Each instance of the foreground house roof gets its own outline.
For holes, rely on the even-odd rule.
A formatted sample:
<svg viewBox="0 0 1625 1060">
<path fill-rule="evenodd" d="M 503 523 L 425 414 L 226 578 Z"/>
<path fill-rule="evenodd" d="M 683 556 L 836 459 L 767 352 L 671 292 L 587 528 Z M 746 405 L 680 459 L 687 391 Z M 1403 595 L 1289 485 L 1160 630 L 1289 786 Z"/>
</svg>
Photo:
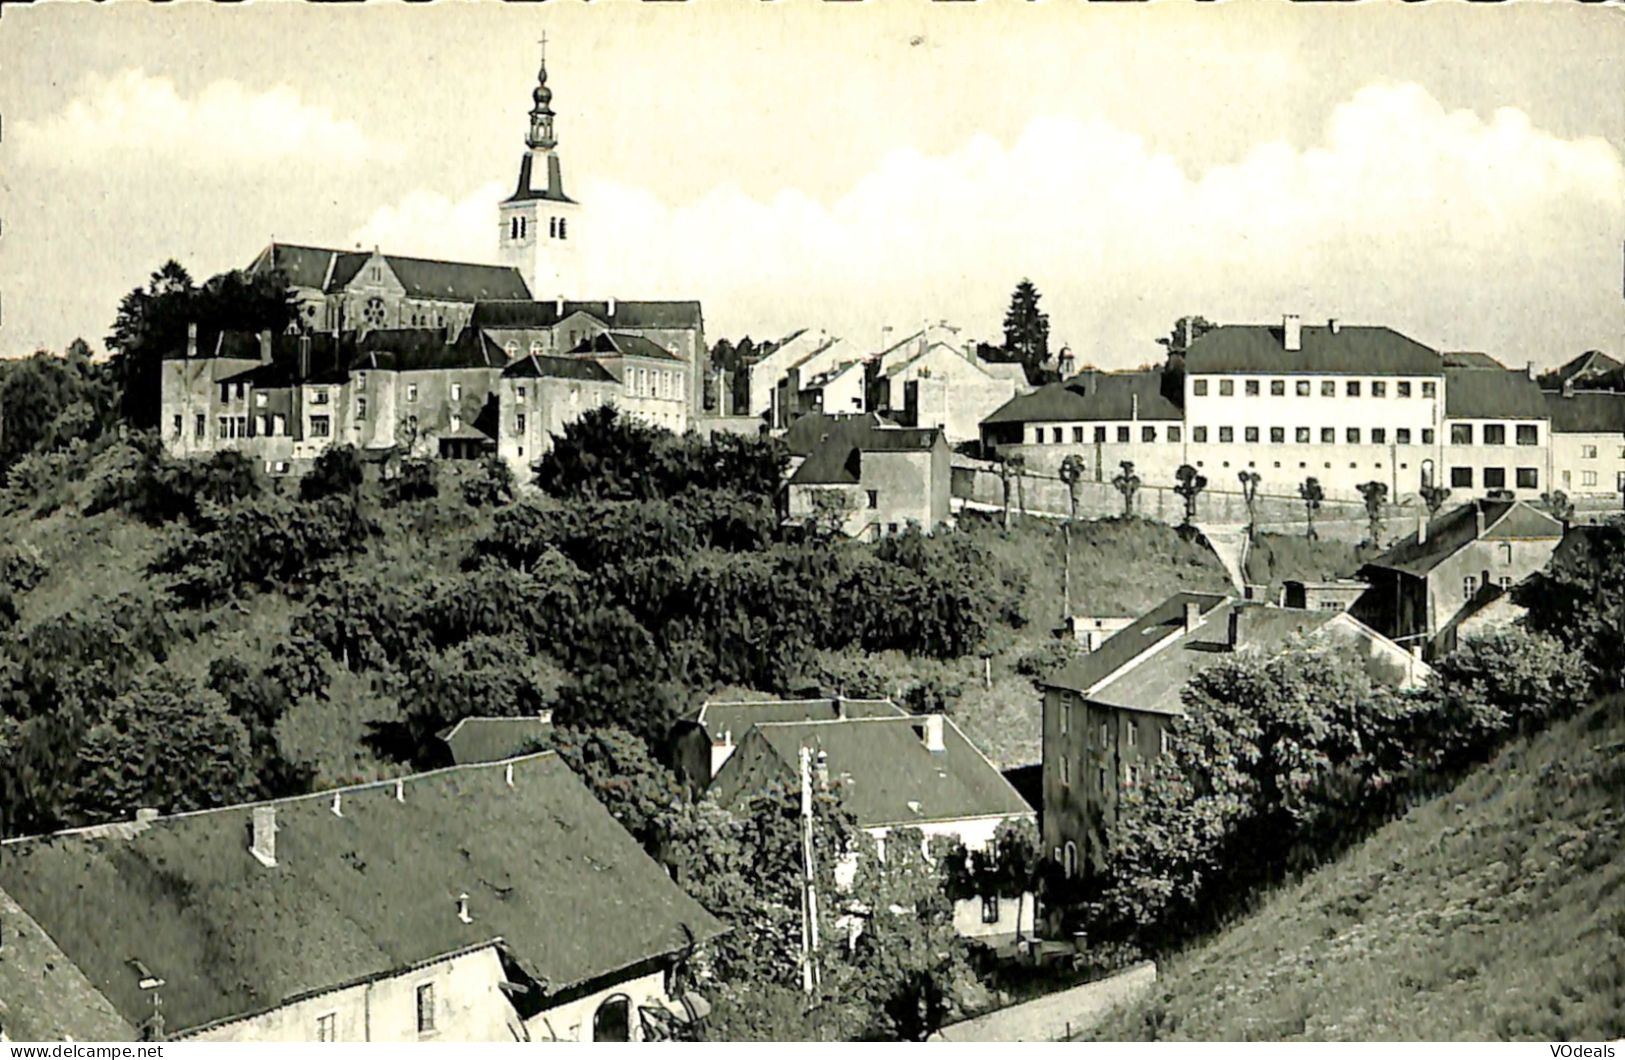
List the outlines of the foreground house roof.
<svg viewBox="0 0 1625 1060">
<path fill-rule="evenodd" d="M 831 721 L 847 718 L 904 717 L 908 713 L 889 699 L 874 700 L 837 698 L 796 700 L 709 701 L 702 705 L 694 721 L 716 739 L 730 733 L 736 741 L 757 724 L 802 721 Z"/>
<path fill-rule="evenodd" d="M 631 356 L 657 360 L 676 361 L 683 360 L 670 351 L 639 335 L 619 332 L 604 332 L 587 338 L 570 351 L 571 355 L 593 354 L 605 356 Z"/>
<path fill-rule="evenodd" d="M 820 412 L 801 415 L 792 422 L 782 437 L 786 447 L 792 456 L 806 457 L 820 446 L 838 429 L 847 429 L 842 425 L 859 424 L 875 428 L 896 428 L 898 424 L 877 412 L 838 414 Z"/>
<path fill-rule="evenodd" d="M 166 981 L 161 992 L 165 1024 L 176 1034 L 269 1010 L 309 993 L 398 974 L 412 966 L 497 943 L 548 993 L 595 980 L 720 933 L 725 928 L 676 885 L 554 754 L 544 753 L 487 765 L 462 766 L 308 796 L 9 841 L 0 860 L 0 884 L 32 916 L 125 1020 L 137 1024 L 151 1015 L 150 990 L 142 990 L 132 960 Z M 275 864 L 267 867 L 248 848 L 255 813 L 266 807 L 275 812 Z M 468 894 L 470 923 L 458 917 L 458 895 Z"/>
<path fill-rule="evenodd" d="M 861 482 L 862 454 L 881 452 L 927 452 L 939 446 L 947 449 L 942 431 L 936 428 L 889 428 L 872 426 L 865 419 L 837 422 L 789 478 L 792 485 L 855 485 Z"/>
<path fill-rule="evenodd" d="M 1524 501 L 1475 500 L 1443 514 L 1428 524 L 1426 541 L 1419 540 L 1419 534 L 1413 531 L 1382 554 L 1366 562 L 1363 569 L 1395 570 L 1421 578 L 1466 546 L 1479 539 L 1496 541 L 1561 539 L 1564 534 L 1563 524 L 1556 518 Z"/>
<path fill-rule="evenodd" d="M 1548 415 L 1546 402 L 1537 384 L 1524 370 L 1468 368 L 1445 369 L 1445 416 L 1452 419 L 1544 419 Z"/>
<path fill-rule="evenodd" d="M 1044 422 L 1164 420 L 1179 421 L 1184 416 L 1179 406 L 1163 395 L 1161 372 L 1132 372 L 1110 373 L 1090 370 L 1062 382 L 1048 384 L 1030 393 L 1016 396 L 985 418 L 983 424 Z"/>
<path fill-rule="evenodd" d="M 1284 329 L 1279 325 L 1224 325 L 1205 332 L 1192 343 L 1184 356 L 1187 374 L 1242 373 L 1299 373 L 1377 375 L 1439 375 L 1443 365 L 1438 352 L 1387 327 L 1340 325 L 1335 331 L 1328 325 L 1302 325 L 1300 350 L 1290 351 L 1285 348 Z"/>
<path fill-rule="evenodd" d="M 863 827 L 904 827 L 974 818 L 1028 815 L 1034 812 L 998 770 L 950 720 L 939 716 L 899 716 L 839 720 L 757 723 L 745 737 L 717 777 L 715 790 L 723 804 L 734 804 L 756 793 L 750 781 L 764 772 L 795 782 L 802 746 L 825 754 L 830 789 L 839 791 L 844 806 Z M 942 751 L 932 751 L 926 746 L 925 729 L 933 717 L 941 723 Z"/>
<path fill-rule="evenodd" d="M 446 748 L 455 764 L 464 765 L 505 760 L 547 747 L 553 738 L 554 726 L 550 712 L 544 714 L 514 717 L 480 716 L 465 717 L 437 734 L 437 738 Z"/>
<path fill-rule="evenodd" d="M 45 931 L 4 892 L 0 891 L 0 1008 L 0 1038 L 16 1041 L 63 1041 L 70 1037 L 85 1041 L 132 1041 L 139 1036 L 134 1024 L 122 1017 L 60 950 Z"/>
</svg>

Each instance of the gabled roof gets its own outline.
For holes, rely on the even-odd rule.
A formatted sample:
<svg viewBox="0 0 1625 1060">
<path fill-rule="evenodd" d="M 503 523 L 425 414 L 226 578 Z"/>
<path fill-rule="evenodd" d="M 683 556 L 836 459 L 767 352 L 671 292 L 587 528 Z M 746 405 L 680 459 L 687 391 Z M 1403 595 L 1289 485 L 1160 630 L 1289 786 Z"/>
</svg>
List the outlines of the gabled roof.
<svg viewBox="0 0 1625 1060">
<path fill-rule="evenodd" d="M 1090 421 L 1129 421 L 1133 419 L 1155 421 L 1182 420 L 1182 409 L 1162 394 L 1162 374 L 1158 372 L 1134 372 L 1110 373 L 1091 370 L 1061 382 L 1048 384 L 1032 392 L 1014 397 L 984 419 L 983 424 Z"/>
<path fill-rule="evenodd" d="M 472 302 L 489 299 L 529 299 L 531 294 L 517 268 L 386 254 L 381 256 L 405 289 L 406 297 L 435 300 Z M 363 251 L 349 251 L 290 244 L 271 243 L 248 268 L 253 275 L 279 270 L 286 274 L 291 285 L 317 288 L 331 294 L 349 284 L 373 255 Z"/>
<path fill-rule="evenodd" d="M 1559 520 L 1523 501 L 1475 500 L 1443 514 L 1428 524 L 1426 541 L 1419 541 L 1417 532 L 1413 532 L 1364 565 L 1363 569 L 1393 570 L 1422 577 L 1476 539 L 1497 540 L 1560 539 L 1565 531 Z M 1483 517 L 1483 532 L 1478 529 L 1480 511 Z"/>
<path fill-rule="evenodd" d="M 555 754 L 544 753 L 492 764 L 456 767 L 340 790 L 340 817 L 330 792 L 276 801 L 276 865 L 266 868 L 248 850 L 254 807 L 247 805 L 5 842 L 0 882 L 126 1020 L 136 1024 L 151 1013 L 150 993 L 140 989 L 132 958 L 163 979 L 163 1014 L 171 1034 L 271 1009 L 307 992 L 399 974 L 418 964 L 499 942 L 528 976 L 555 992 L 679 950 L 725 930 L 650 858 Z M 457 897 L 468 893 L 470 924 L 457 917 Z"/>
<path fill-rule="evenodd" d="M 755 793 L 738 783 L 754 764 L 776 766 L 779 774 L 792 781 L 798 776 L 800 747 L 825 752 L 830 788 L 839 791 L 844 805 L 863 827 L 906 826 L 983 817 L 1029 815 L 1034 811 L 950 719 L 943 718 L 943 751 L 929 751 L 922 736 L 926 718 L 907 715 L 832 721 L 794 721 L 757 724 L 719 772 L 716 791 L 725 802 L 737 802 Z"/>
<path fill-rule="evenodd" d="M 335 258 L 341 252 L 328 248 L 271 242 L 245 270 L 251 275 L 260 275 L 280 271 L 284 273 L 290 286 L 310 288 L 326 291 L 329 273 Z"/>
<path fill-rule="evenodd" d="M 464 718 L 437 734 L 437 739 L 446 747 L 454 764 L 463 765 L 499 761 L 546 748 L 552 740 L 554 725 L 550 715 L 516 717 L 474 716 Z"/>
<path fill-rule="evenodd" d="M 1101 643 L 1096 650 L 1075 659 L 1054 673 L 1040 678 L 1039 685 L 1085 693 L 1092 687 L 1151 649 L 1183 625 L 1186 603 L 1196 603 L 1200 614 L 1206 615 L 1225 605 L 1228 598 L 1222 595 L 1198 593 L 1177 593 L 1137 618 Z"/>
<path fill-rule="evenodd" d="M 1482 369 L 1504 369 L 1508 367 L 1486 353 L 1477 351 L 1448 351 L 1441 354 L 1445 368 Z"/>
<path fill-rule="evenodd" d="M 4 933 L 0 965 L 0 1029 L 10 1041 L 63 1041 L 71 1037 L 81 1041 L 134 1041 L 139 1035 L 132 1023 L 121 1017 L 35 921 L 6 893 L 0 890 L 0 932 Z"/>
<path fill-rule="evenodd" d="M 774 700 L 706 702 L 695 717 L 695 722 L 715 739 L 729 733 L 737 743 L 756 724 L 798 721 L 832 721 L 844 718 L 905 717 L 907 712 L 890 700 L 838 699 L 811 699 L 787 701 Z"/>
<path fill-rule="evenodd" d="M 796 485 L 851 485 L 861 482 L 861 455 L 865 453 L 917 451 L 927 451 L 945 443 L 941 430 L 934 428 L 885 428 L 872 426 L 863 420 L 836 422 L 825 440 L 814 449 L 790 477 L 789 482 Z"/>
<path fill-rule="evenodd" d="M 1557 369 L 1558 380 L 1560 384 L 1577 380 L 1589 376 L 1603 375 L 1622 368 L 1621 362 L 1599 350 L 1590 350 L 1570 360 Z"/>
<path fill-rule="evenodd" d="M 642 336 L 623 332 L 603 332 L 585 339 L 570 351 L 571 355 L 587 354 L 636 357 L 659 360 L 674 361 L 683 360 L 675 354 Z"/>
<path fill-rule="evenodd" d="M 804 414 L 793 421 L 783 435 L 783 441 L 792 456 L 806 457 L 823 443 L 838 426 L 855 423 L 870 427 L 896 428 L 898 424 L 876 412 L 843 414 L 821 412 Z"/>
<path fill-rule="evenodd" d="M 562 355 L 522 354 L 511 362 L 503 373 L 503 378 L 555 378 L 594 382 L 619 383 L 618 379 L 598 361 L 590 357 Z M 486 336 L 486 343 L 500 353 L 501 349 L 493 338 Z"/>
<path fill-rule="evenodd" d="M 699 301 L 617 301 L 612 314 L 606 301 L 588 302 L 563 301 L 561 313 L 559 301 L 501 300 L 484 300 L 475 305 L 470 322 L 471 327 L 487 329 L 520 328 L 550 328 L 562 320 L 578 312 L 585 313 L 606 326 L 617 330 L 632 329 L 692 330 L 702 327 L 703 317 Z"/>
<path fill-rule="evenodd" d="M 1554 433 L 1592 433 L 1615 434 L 1625 433 L 1625 394 L 1608 391 L 1580 391 L 1569 393 L 1546 391 L 1543 396 Z"/>
<path fill-rule="evenodd" d="M 508 362 L 505 352 L 481 341 L 481 336 L 466 328 L 448 343 L 445 329 L 426 328 L 374 329 L 359 338 L 357 358 L 352 368 L 409 371 L 463 368 L 501 368 Z"/>
<path fill-rule="evenodd" d="M 1546 403 L 1538 386 L 1524 370 L 1467 368 L 1445 370 L 1445 416 L 1456 419 L 1502 418 L 1511 419 L 1544 419 L 1547 415 Z"/>
<path fill-rule="evenodd" d="M 1187 374 L 1240 373 L 1295 373 L 1381 375 L 1438 375 L 1443 368 L 1439 353 L 1387 327 L 1341 325 L 1334 331 L 1327 325 L 1301 327 L 1301 350 L 1286 351 L 1283 328 L 1278 325 L 1223 325 L 1205 332 L 1192 343 L 1184 356 Z"/>
</svg>

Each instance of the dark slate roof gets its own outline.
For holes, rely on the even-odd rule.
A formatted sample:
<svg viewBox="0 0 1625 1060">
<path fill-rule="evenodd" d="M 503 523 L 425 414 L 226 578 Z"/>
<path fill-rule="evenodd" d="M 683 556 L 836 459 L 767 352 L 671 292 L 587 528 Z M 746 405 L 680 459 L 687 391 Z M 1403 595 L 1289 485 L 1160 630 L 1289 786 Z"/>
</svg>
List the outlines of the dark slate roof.
<svg viewBox="0 0 1625 1060">
<path fill-rule="evenodd" d="M 253 275 L 267 274 L 274 271 L 282 271 L 291 286 L 322 289 L 328 280 L 329 268 L 338 252 L 332 249 L 273 242 L 259 254 L 246 271 Z"/>
<path fill-rule="evenodd" d="M 1311 634 L 1340 616 L 1343 612 L 1291 609 L 1204 594 L 1180 593 L 1104 642 L 1099 650 L 1076 661 L 1042 682 L 1045 686 L 1077 691 L 1091 702 L 1150 713 L 1177 715 L 1183 713 L 1183 689 L 1197 672 L 1230 655 L 1229 636 L 1232 612 L 1241 622 L 1243 650 L 1273 650 L 1294 636 Z M 1197 603 L 1201 620 L 1194 630 L 1184 631 L 1185 602 Z M 1174 640 L 1156 651 L 1150 650 L 1171 636 Z"/>
<path fill-rule="evenodd" d="M 1622 367 L 1621 362 L 1599 350 L 1590 350 L 1567 362 L 1557 369 L 1558 378 L 1560 383 L 1579 379 L 1583 377 L 1607 374 Z"/>
<path fill-rule="evenodd" d="M 527 299 L 532 295 L 518 270 L 511 267 L 418 258 L 385 254 L 383 258 L 403 286 L 408 298 L 471 302 L 486 299 Z M 319 288 L 329 293 L 339 290 L 352 281 L 372 255 L 367 252 L 273 243 L 248 267 L 251 274 L 282 270 L 293 285 Z"/>
<path fill-rule="evenodd" d="M 619 329 L 696 329 L 702 326 L 701 304 L 697 301 L 617 301 L 614 314 L 609 313 L 608 302 L 563 302 L 563 313 L 558 312 L 558 301 L 490 300 L 477 303 L 470 321 L 472 327 L 493 329 L 512 328 L 548 328 L 574 313 L 583 312 L 606 325 Z"/>
<path fill-rule="evenodd" d="M 131 1022 L 121 1017 L 35 921 L 23 911 L 6 892 L 0 890 L 0 932 L 4 933 L 0 965 L 0 1028 L 11 1041 L 64 1041 L 70 1037 L 80 1041 L 108 1042 L 137 1040 L 138 1032 Z"/>
<path fill-rule="evenodd" d="M 267 869 L 247 850 L 253 811 L 249 805 L 6 842 L 0 884 L 31 914 L 128 1022 L 148 1017 L 152 1005 L 129 962 L 134 958 L 163 979 L 163 1014 L 173 1034 L 268 1009 L 309 991 L 396 974 L 415 965 L 500 940 L 526 973 L 553 990 L 579 984 L 716 935 L 725 928 L 677 886 L 553 753 L 545 753 L 488 765 L 456 767 L 404 778 L 378 783 L 342 789 L 342 817 L 331 812 L 333 792 L 275 801 L 277 864 Z M 457 895 L 469 893 L 471 924 L 457 917 Z"/>
<path fill-rule="evenodd" d="M 547 157 L 548 162 L 547 185 L 541 188 L 532 188 L 533 155 L 529 151 L 523 157 L 515 193 L 503 201 L 510 202 L 539 200 L 574 203 L 564 192 L 560 161 L 557 155 L 550 152 Z"/>
<path fill-rule="evenodd" d="M 905 716 L 907 712 L 890 700 L 836 699 L 811 699 L 788 701 L 768 700 L 756 701 L 709 702 L 703 705 L 694 720 L 713 737 L 731 733 L 736 743 L 756 724 L 800 721 L 833 721 L 843 718 L 865 718 Z"/>
<path fill-rule="evenodd" d="M 1486 353 L 1477 351 L 1450 351 L 1442 354 L 1444 368 L 1485 369 L 1505 369 L 1506 366 Z"/>
<path fill-rule="evenodd" d="M 831 789 L 839 789 L 843 803 L 862 827 L 899 826 L 978 817 L 1030 814 L 1034 812 L 1004 777 L 949 719 L 943 719 L 943 752 L 928 751 L 922 735 L 925 718 L 905 715 L 901 717 L 766 723 L 755 726 L 723 767 L 744 771 L 753 761 L 775 761 L 782 776 L 793 782 L 799 773 L 799 750 L 804 746 L 825 752 Z M 755 792 L 733 789 L 719 773 L 726 800 L 737 802 Z"/>
<path fill-rule="evenodd" d="M 1538 386 L 1524 370 L 1505 370 L 1468 369 L 1446 369 L 1445 415 L 1449 418 L 1464 419 L 1495 418 L 1518 419 L 1544 419 L 1547 415 L 1546 403 Z"/>
<path fill-rule="evenodd" d="M 1030 393 L 1017 396 L 983 419 L 983 424 L 1084 421 L 1128 421 L 1132 418 L 1155 421 L 1182 420 L 1182 409 L 1162 394 L 1162 375 L 1158 372 L 1132 372 L 1114 373 L 1089 371 L 1062 382 L 1048 384 Z"/>
<path fill-rule="evenodd" d="M 682 360 L 668 350 L 639 335 L 619 332 L 603 332 L 585 339 L 569 352 L 574 355 L 588 354 L 630 356 L 651 359 L 677 361 Z"/>
<path fill-rule="evenodd" d="M 455 764 L 462 765 L 500 761 L 550 747 L 554 726 L 550 716 L 533 716 L 517 717 L 465 717 L 436 736 L 445 746 Z"/>
<path fill-rule="evenodd" d="M 1443 365 L 1438 352 L 1387 327 L 1342 325 L 1334 332 L 1326 325 L 1301 327 L 1301 350 L 1286 351 L 1283 328 L 1278 325 L 1224 325 L 1206 332 L 1193 342 L 1184 357 L 1187 374 L 1235 373 L 1302 373 L 1378 375 L 1438 375 Z"/>
<path fill-rule="evenodd" d="M 1421 578 L 1461 549 L 1479 538 L 1477 511 L 1482 510 L 1484 526 L 1483 540 L 1562 538 L 1563 527 L 1560 521 L 1523 501 L 1500 501 L 1478 500 L 1446 512 L 1429 523 L 1426 542 L 1418 542 L 1418 533 L 1412 532 L 1385 552 L 1366 563 L 1362 569 L 1396 570 Z"/>
<path fill-rule="evenodd" d="M 856 484 L 861 481 L 861 454 L 867 452 L 928 451 L 943 441 L 942 432 L 936 428 L 886 428 L 873 426 L 862 420 L 837 423 L 822 443 L 815 448 L 790 477 L 790 483 L 801 485 Z"/>
<path fill-rule="evenodd" d="M 502 374 L 506 378 L 558 378 L 600 382 L 619 382 L 613 374 L 600 363 L 590 357 L 523 354 L 511 362 Z M 486 342 L 500 354 L 503 350 L 487 335 Z"/>
<path fill-rule="evenodd" d="M 447 331 L 439 328 L 372 329 L 359 339 L 357 356 L 352 368 L 404 371 L 465 368 L 501 368 L 507 364 L 506 353 L 499 347 L 491 348 L 478 333 L 465 328 L 449 341 Z"/>
<path fill-rule="evenodd" d="M 1579 391 L 1568 394 L 1546 391 L 1544 397 L 1552 431 L 1559 433 L 1625 433 L 1625 394 L 1602 391 Z"/>
<path fill-rule="evenodd" d="M 803 457 L 807 456 L 824 441 L 839 424 L 859 423 L 872 427 L 897 427 L 896 423 L 876 412 L 847 414 L 809 413 L 796 418 L 782 436 L 790 455 Z"/>
</svg>

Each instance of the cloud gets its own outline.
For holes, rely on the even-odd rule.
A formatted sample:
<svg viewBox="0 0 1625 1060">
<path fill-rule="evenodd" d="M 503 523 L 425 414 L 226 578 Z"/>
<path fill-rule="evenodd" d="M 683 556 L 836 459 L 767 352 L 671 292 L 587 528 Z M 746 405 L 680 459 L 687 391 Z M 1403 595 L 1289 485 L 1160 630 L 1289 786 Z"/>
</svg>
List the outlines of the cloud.
<svg viewBox="0 0 1625 1060">
<path fill-rule="evenodd" d="M 87 76 L 78 95 L 61 110 L 36 121 L 18 121 L 17 138 L 24 160 L 51 167 L 85 169 L 102 167 L 111 160 L 119 162 L 151 158 L 164 164 L 227 172 L 288 159 L 320 159 L 324 166 L 355 164 L 367 160 L 399 158 L 398 149 L 373 142 L 359 127 L 322 107 L 304 102 L 294 90 L 285 86 L 254 92 L 234 80 L 216 80 L 191 96 L 182 96 L 171 79 L 130 68 L 113 77 Z"/>
<path fill-rule="evenodd" d="M 1625 216 L 1625 171 L 1618 150 L 1601 139 L 1564 140 L 1536 128 L 1519 110 L 1449 111 L 1417 84 L 1368 85 L 1332 110 L 1317 144 L 1259 143 L 1234 163 L 1191 174 L 1133 134 L 1096 119 L 1037 116 L 1010 145 L 980 135 L 946 156 L 898 150 L 828 204 L 789 189 L 765 202 L 725 185 L 696 201 L 672 204 L 634 183 L 578 179 L 588 211 L 580 230 L 592 292 L 623 297 L 701 297 L 714 335 L 771 334 L 813 324 L 866 341 L 882 327 L 947 316 L 992 339 L 1014 281 L 1030 275 L 1043 291 L 1054 335 L 1101 365 L 1128 365 L 1155 357 L 1154 340 L 1184 311 L 1224 320 L 1265 320 L 1289 310 L 1394 326 L 1447 348 L 1527 344 L 1531 318 L 1551 319 L 1608 340 L 1617 296 L 1618 236 Z M 490 260 L 498 184 L 457 199 L 420 191 L 376 214 L 357 240 Z"/>
</svg>

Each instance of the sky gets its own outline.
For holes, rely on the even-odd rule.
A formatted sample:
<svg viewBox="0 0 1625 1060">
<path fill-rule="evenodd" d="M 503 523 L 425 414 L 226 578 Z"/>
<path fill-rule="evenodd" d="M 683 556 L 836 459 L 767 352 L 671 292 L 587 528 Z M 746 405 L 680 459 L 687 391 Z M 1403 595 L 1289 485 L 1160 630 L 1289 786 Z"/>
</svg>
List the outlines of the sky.
<svg viewBox="0 0 1625 1060">
<path fill-rule="evenodd" d="M 1486 350 L 1510 364 L 1556 364 L 1589 348 L 1622 349 L 1625 316 L 1625 7 L 1563 4 L 1189 4 L 975 3 L 692 0 L 688 4 L 558 0 L 546 4 L 8 4 L 0 21 L 0 356 L 61 349 L 77 335 L 99 350 L 123 295 L 171 257 L 201 278 L 249 263 L 270 240 L 494 261 L 497 202 L 515 183 L 543 33 L 567 188 L 586 211 L 574 228 L 594 297 L 702 299 L 709 339 L 822 328 L 868 347 L 938 319 L 959 325 L 967 339 L 997 340 L 1012 287 L 1024 276 L 1038 284 L 1055 347 L 1070 345 L 1079 363 L 1124 368 L 1157 359 L 1156 339 L 1186 312 L 1238 324 L 1301 317 L 1387 325 L 1437 348 Z"/>
</svg>

